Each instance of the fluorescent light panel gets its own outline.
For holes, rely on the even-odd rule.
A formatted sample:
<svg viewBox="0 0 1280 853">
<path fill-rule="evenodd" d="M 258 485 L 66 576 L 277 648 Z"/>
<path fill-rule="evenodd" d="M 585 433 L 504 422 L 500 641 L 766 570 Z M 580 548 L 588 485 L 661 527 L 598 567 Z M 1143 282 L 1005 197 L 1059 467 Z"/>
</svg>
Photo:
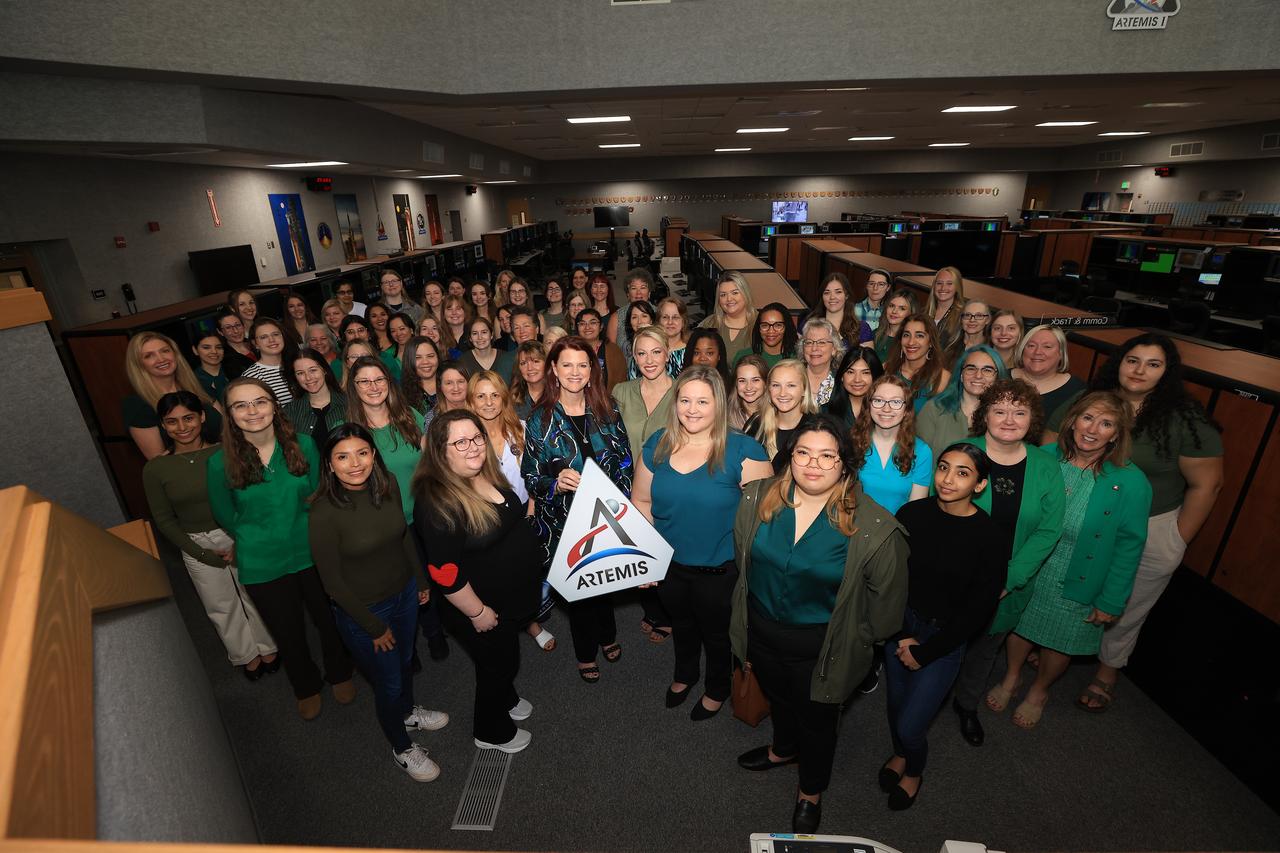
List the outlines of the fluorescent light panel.
<svg viewBox="0 0 1280 853">
<path fill-rule="evenodd" d="M 604 149 L 641 148 L 641 143 L 612 143 L 610 144 L 599 144 L 597 148 Z"/>
<path fill-rule="evenodd" d="M 516 180 L 493 180 L 491 181 L 485 181 L 481 183 L 492 185 L 503 184 L 513 184 L 517 182 Z"/>
<path fill-rule="evenodd" d="M 735 133 L 742 134 L 765 133 L 779 133 L 788 131 L 789 127 L 760 127 L 756 128 L 738 128 Z"/>
<path fill-rule="evenodd" d="M 1149 131 L 1117 131 L 1115 132 L 1109 132 L 1099 133 L 1098 136 L 1103 137 L 1130 137 L 1144 135 L 1148 135 Z"/>
<path fill-rule="evenodd" d="M 418 175 L 417 178 L 422 179 L 438 179 L 464 177 L 460 174 L 437 174 L 435 175 Z"/>
<path fill-rule="evenodd" d="M 945 143 L 933 143 L 928 146 L 931 147 L 946 148 L 953 147 L 964 147 L 971 144 L 968 142 L 947 142 Z"/>
<path fill-rule="evenodd" d="M 851 137 L 847 140 L 853 142 L 876 141 L 886 141 L 894 139 L 894 136 L 861 136 L 859 137 Z"/>
<path fill-rule="evenodd" d="M 568 123 L 575 124 L 588 124 L 609 123 L 628 122 L 632 119 L 627 114 L 620 116 L 604 116 L 576 117 L 567 119 Z"/>
<path fill-rule="evenodd" d="M 721 153 L 747 152 L 753 150 L 749 147 L 729 147 L 725 148 L 717 148 L 713 150 L 716 152 Z"/>
<path fill-rule="evenodd" d="M 988 105 L 966 106 L 960 106 L 952 106 L 941 111 L 944 113 L 977 113 L 1000 112 L 1016 109 L 1016 105 Z"/>
<path fill-rule="evenodd" d="M 305 168 L 349 165 L 344 161 L 316 161 L 289 163 L 273 164 L 268 164 L 267 168 Z"/>
<path fill-rule="evenodd" d="M 1039 123 L 1035 126 L 1039 127 L 1074 127 L 1094 125 L 1097 121 L 1051 121 Z"/>
</svg>

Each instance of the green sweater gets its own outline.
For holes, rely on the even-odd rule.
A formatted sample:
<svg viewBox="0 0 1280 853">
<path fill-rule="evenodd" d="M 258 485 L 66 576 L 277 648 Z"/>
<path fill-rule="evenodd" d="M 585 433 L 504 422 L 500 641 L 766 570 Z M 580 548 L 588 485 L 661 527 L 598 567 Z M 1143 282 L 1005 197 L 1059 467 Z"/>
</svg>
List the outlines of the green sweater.
<svg viewBox="0 0 1280 853">
<path fill-rule="evenodd" d="M 261 481 L 235 490 L 227 482 L 223 449 L 219 448 L 207 462 L 209 502 L 218 525 L 235 540 L 237 564 L 243 584 L 267 583 L 314 566 L 310 550 L 307 499 L 317 488 L 320 463 L 317 448 L 311 438 L 299 435 L 296 440 L 308 464 L 308 471 L 300 476 L 291 475 L 286 466 L 283 452 L 277 443 Z"/>
<path fill-rule="evenodd" d="M 859 492 L 856 522 L 858 530 L 849 540 L 843 576 L 810 684 L 810 700 L 834 704 L 844 703 L 866 675 L 873 659 L 873 644 L 901 631 L 908 591 L 907 558 L 909 552 L 905 532 L 892 514 Z M 735 655 L 747 661 L 748 631 L 748 592 L 752 545 L 761 524 L 758 518 L 758 502 L 776 478 L 770 478 L 749 483 L 744 489 L 734 525 L 735 555 L 740 574 L 733 592 L 730 637 Z"/>
<path fill-rule="evenodd" d="M 155 457 L 147 462 L 143 470 L 143 485 L 155 527 L 163 536 L 187 555 L 204 564 L 223 568 L 227 563 L 216 553 L 199 546 L 186 534 L 206 532 L 219 528 L 210 507 L 207 485 L 207 461 L 219 449 L 216 445 L 193 452 L 175 455 L 167 454 Z"/>
<path fill-rule="evenodd" d="M 988 634 L 992 635 L 1015 628 L 1031 596 L 1033 588 L 1031 583 L 1061 537 L 1065 507 L 1065 491 L 1057 457 L 1035 446 L 1024 443 L 1027 453 L 1026 471 L 1005 588 L 1009 592 L 1000 602 Z M 985 488 L 972 502 L 990 515 L 992 501 L 990 488 Z M 986 450 L 986 435 L 964 439 Z"/>
<path fill-rule="evenodd" d="M 317 500 L 311 507 L 309 539 L 316 566 L 328 595 L 373 638 L 381 636 L 388 626 L 370 611 L 369 607 L 400 592 L 411 577 L 416 578 L 418 590 L 426 590 L 427 584 L 412 536 L 401 512 L 400 487 L 392 474 L 390 496 L 375 507 L 368 491 L 347 492 L 352 505 L 339 508 L 326 499 Z"/>
</svg>

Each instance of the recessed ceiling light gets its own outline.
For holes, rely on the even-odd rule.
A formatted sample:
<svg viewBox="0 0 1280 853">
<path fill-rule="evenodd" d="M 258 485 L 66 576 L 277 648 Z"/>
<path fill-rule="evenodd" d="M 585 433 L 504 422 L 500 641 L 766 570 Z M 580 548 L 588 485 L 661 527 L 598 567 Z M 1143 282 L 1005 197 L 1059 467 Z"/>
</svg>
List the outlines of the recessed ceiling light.
<svg viewBox="0 0 1280 853">
<path fill-rule="evenodd" d="M 417 178 L 422 179 L 438 179 L 464 177 L 460 174 L 437 174 L 435 175 L 418 175 Z"/>
<path fill-rule="evenodd" d="M 411 169 L 396 169 L 392 170 L 388 170 L 394 173 L 407 173 L 415 170 Z"/>
<path fill-rule="evenodd" d="M 761 127 L 757 128 L 738 128 L 735 133 L 741 134 L 764 133 L 779 133 L 788 131 L 789 127 Z"/>
<path fill-rule="evenodd" d="M 1071 127 L 1086 126 L 1096 124 L 1096 121 L 1050 121 L 1039 123 L 1035 126 L 1040 127 Z"/>
<path fill-rule="evenodd" d="M 575 124 L 613 123 L 622 122 L 628 122 L 632 119 L 627 114 L 622 116 L 576 117 L 567 119 L 568 123 Z"/>
<path fill-rule="evenodd" d="M 1103 137 L 1130 137 L 1144 135 L 1148 135 L 1150 131 L 1120 131 L 1118 132 L 1109 132 L 1099 133 L 1098 136 Z"/>
<path fill-rule="evenodd" d="M 723 153 L 746 152 L 753 150 L 749 147 L 728 147 L 724 148 L 719 148 L 713 149 L 717 153 Z"/>
<path fill-rule="evenodd" d="M 771 116 L 784 118 L 795 117 L 811 117 L 819 114 L 823 111 L 819 109 L 813 109 L 811 110 L 779 111 Z"/>
<path fill-rule="evenodd" d="M 971 144 L 968 142 L 948 142 L 944 143 L 933 143 L 929 144 L 929 147 L 937 147 L 941 148 L 948 147 L 964 147 Z"/>
<path fill-rule="evenodd" d="M 817 126 L 810 129 L 815 132 L 837 130 L 844 129 L 844 126 Z"/>
<path fill-rule="evenodd" d="M 1144 166 L 1144 164 L 1125 164 L 1120 167 L 1125 168 L 1140 168 Z"/>
<path fill-rule="evenodd" d="M 871 141 L 885 141 L 894 139 L 894 136 L 862 136 L 860 137 L 852 137 L 848 138 L 848 141 L 858 142 Z"/>
<path fill-rule="evenodd" d="M 868 91 L 868 87 L 827 87 L 823 88 L 803 88 L 796 91 L 809 92 L 838 92 L 861 91 Z"/>
<path fill-rule="evenodd" d="M 322 167 L 348 165 L 346 161 L 316 161 L 274 164 L 268 164 L 267 168 L 301 168 Z"/>
<path fill-rule="evenodd" d="M 1200 105 L 1204 102 L 1153 102 L 1140 105 L 1144 108 L 1187 108 Z"/>
<path fill-rule="evenodd" d="M 500 184 L 513 184 L 517 182 L 514 180 L 494 180 L 490 181 L 485 181 L 481 183 L 493 185 Z"/>
<path fill-rule="evenodd" d="M 642 143 L 611 143 L 609 144 L 599 144 L 597 148 L 604 149 L 640 148 Z"/>
<path fill-rule="evenodd" d="M 952 106 L 941 111 L 944 113 L 973 113 L 1000 112 L 1015 109 L 1017 105 L 981 105 L 977 106 Z"/>
</svg>

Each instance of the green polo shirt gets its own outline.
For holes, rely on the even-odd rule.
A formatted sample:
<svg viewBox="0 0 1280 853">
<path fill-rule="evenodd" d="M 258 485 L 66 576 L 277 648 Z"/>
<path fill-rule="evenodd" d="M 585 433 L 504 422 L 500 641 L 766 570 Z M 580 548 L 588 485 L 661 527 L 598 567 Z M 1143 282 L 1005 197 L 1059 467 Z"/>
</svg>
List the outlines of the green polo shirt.
<svg viewBox="0 0 1280 853">
<path fill-rule="evenodd" d="M 235 490 L 228 484 L 225 469 L 225 452 L 221 448 L 210 457 L 207 464 L 209 500 L 213 515 L 219 526 L 235 539 L 236 557 L 241 581 L 246 584 L 266 583 L 311 567 L 314 563 L 310 553 L 307 498 L 317 489 L 320 465 L 319 454 L 310 437 L 299 435 L 296 440 L 308 464 L 308 471 L 299 477 L 289 472 L 280 445 L 276 445 L 261 481 Z"/>
<path fill-rule="evenodd" d="M 850 539 L 831 526 L 826 512 L 821 512 L 805 532 L 799 542 L 795 542 L 795 509 L 784 506 L 770 522 L 761 524 L 752 544 L 749 594 L 770 618 L 783 624 L 798 625 L 828 624 L 843 577 Z"/>
<path fill-rule="evenodd" d="M 411 524 L 413 520 L 414 498 L 411 486 L 414 471 L 421 455 L 420 445 L 408 443 L 395 429 L 391 424 L 382 427 L 371 429 L 376 448 L 388 470 L 394 475 L 401 486 L 400 495 L 406 523 Z M 425 417 L 415 409 L 409 409 L 420 431 L 425 432 Z"/>
</svg>

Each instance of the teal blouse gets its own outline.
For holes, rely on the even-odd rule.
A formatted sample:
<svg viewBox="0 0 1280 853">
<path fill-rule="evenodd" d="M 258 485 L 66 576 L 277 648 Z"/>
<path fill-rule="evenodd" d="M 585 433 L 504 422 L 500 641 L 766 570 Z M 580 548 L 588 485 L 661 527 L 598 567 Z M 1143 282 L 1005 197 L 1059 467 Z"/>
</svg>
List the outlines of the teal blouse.
<svg viewBox="0 0 1280 853">
<path fill-rule="evenodd" d="M 749 594 L 763 612 L 776 622 L 792 625 L 828 624 L 844 574 L 849 540 L 832 526 L 825 512 L 819 514 L 802 536 L 799 542 L 795 542 L 795 513 L 793 508 L 784 506 L 770 522 L 761 524 L 751 546 L 751 570 L 748 577 Z"/>
<path fill-rule="evenodd" d="M 386 426 L 369 430 L 374 438 L 375 445 L 385 465 L 401 485 L 400 492 L 402 506 L 407 524 L 412 524 L 413 520 L 414 498 L 411 486 L 413 474 L 421 454 L 420 445 L 407 443 L 391 424 Z M 425 417 L 415 409 L 409 409 L 420 431 L 424 431 Z"/>
</svg>

